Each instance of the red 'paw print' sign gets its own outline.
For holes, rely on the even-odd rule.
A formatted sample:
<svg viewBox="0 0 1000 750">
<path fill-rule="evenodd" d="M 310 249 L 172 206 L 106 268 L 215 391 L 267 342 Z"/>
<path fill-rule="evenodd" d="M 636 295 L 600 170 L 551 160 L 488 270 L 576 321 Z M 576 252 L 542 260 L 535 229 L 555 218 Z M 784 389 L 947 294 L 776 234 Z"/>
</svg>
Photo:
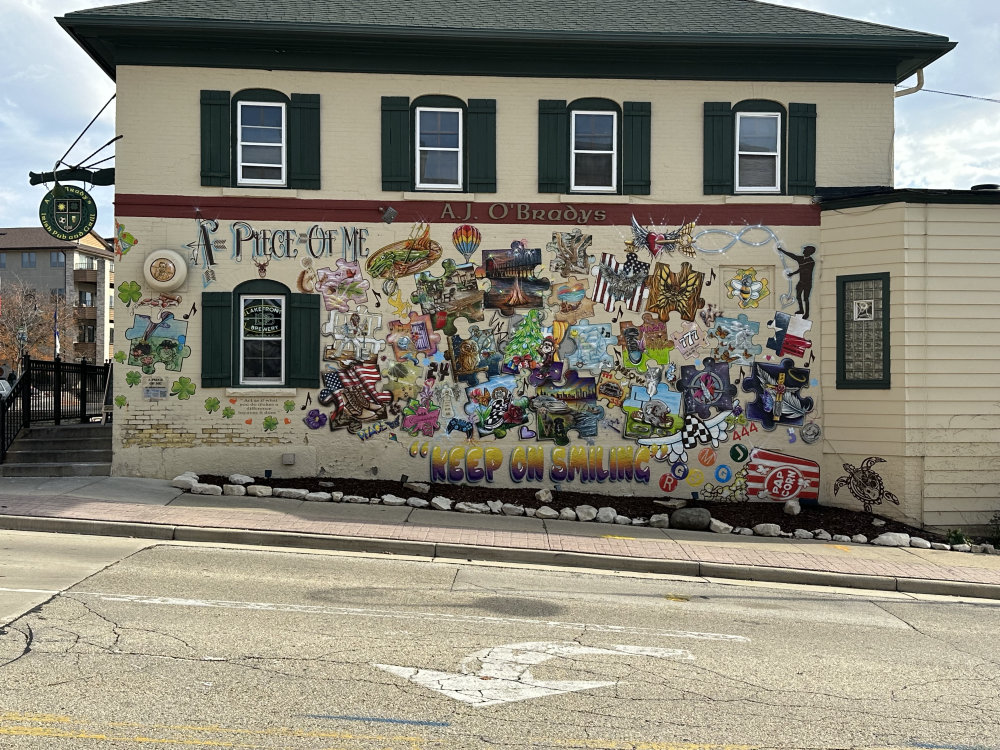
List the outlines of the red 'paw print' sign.
<svg viewBox="0 0 1000 750">
<path fill-rule="evenodd" d="M 760 448 L 754 448 L 750 454 L 747 478 L 747 493 L 750 499 L 781 502 L 791 499 L 806 500 L 818 500 L 820 469 L 817 463 L 796 456 L 792 456 Z"/>
</svg>

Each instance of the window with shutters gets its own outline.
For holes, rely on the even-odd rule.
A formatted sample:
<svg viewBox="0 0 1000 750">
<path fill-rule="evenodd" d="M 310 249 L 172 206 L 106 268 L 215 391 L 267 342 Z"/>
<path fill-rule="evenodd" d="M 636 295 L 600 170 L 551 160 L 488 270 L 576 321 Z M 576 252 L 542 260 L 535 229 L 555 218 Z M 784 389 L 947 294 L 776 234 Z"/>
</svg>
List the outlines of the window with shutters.
<svg viewBox="0 0 1000 750">
<path fill-rule="evenodd" d="M 781 188 L 779 176 L 781 168 L 781 158 L 779 140 L 781 129 L 781 114 L 776 112 L 772 113 L 737 112 L 736 117 L 736 139 L 735 192 L 779 192 Z"/>
<path fill-rule="evenodd" d="M 594 193 L 650 195 L 651 107 L 650 102 L 618 102 L 597 98 L 587 98 L 568 102 L 561 100 L 539 100 L 538 189 L 540 193 Z"/>
<path fill-rule="evenodd" d="M 320 295 L 293 293 L 284 285 L 273 280 L 254 280 L 241 283 L 231 292 L 206 292 L 202 294 L 201 310 L 202 338 L 202 382 L 205 387 L 317 387 L 320 373 Z"/>
<path fill-rule="evenodd" d="M 466 101 L 446 95 L 425 95 L 412 100 L 408 97 L 382 96 L 382 128 L 381 133 L 382 189 L 386 191 L 454 191 L 472 193 L 496 193 L 496 102 L 492 99 L 470 99 Z"/>
<path fill-rule="evenodd" d="M 201 184 L 205 186 L 236 187 L 265 187 L 320 190 L 320 97 L 316 94 L 287 94 L 269 89 L 245 89 L 238 92 L 201 90 Z"/>
</svg>

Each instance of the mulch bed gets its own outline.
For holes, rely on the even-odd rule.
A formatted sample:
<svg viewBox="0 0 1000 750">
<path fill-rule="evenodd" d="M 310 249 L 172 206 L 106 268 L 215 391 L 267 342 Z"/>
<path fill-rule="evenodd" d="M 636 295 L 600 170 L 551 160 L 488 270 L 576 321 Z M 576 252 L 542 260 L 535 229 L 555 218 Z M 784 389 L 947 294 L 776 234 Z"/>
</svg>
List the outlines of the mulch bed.
<svg viewBox="0 0 1000 750">
<path fill-rule="evenodd" d="M 861 533 L 871 539 L 883 532 L 900 532 L 934 541 L 948 541 L 941 536 L 882 516 L 827 506 L 803 506 L 800 516 L 789 516 L 783 512 L 783 502 L 719 503 L 689 501 L 687 506 L 708 508 L 714 518 L 736 527 L 752 527 L 761 523 L 776 523 L 786 532 L 799 528 L 812 531 L 822 529 L 830 533 L 851 536 Z M 313 491 L 339 491 L 343 493 L 370 497 L 391 494 L 407 498 L 419 494 L 407 489 L 398 481 L 352 479 L 348 478 L 258 478 L 254 482 L 265 486 L 306 489 Z M 597 507 L 608 505 L 614 507 L 619 514 L 634 518 L 669 511 L 648 497 L 612 496 L 553 490 L 553 500 L 549 505 L 556 509 L 586 505 Z M 441 495 L 455 502 L 482 502 L 496 500 L 521 505 L 526 508 L 537 508 L 544 505 L 535 498 L 535 489 L 498 489 L 486 486 L 432 484 L 426 498 Z M 226 476 L 202 475 L 199 481 L 219 485 L 229 483 Z M 871 522 L 876 518 L 883 518 L 885 526 L 875 527 Z"/>
</svg>

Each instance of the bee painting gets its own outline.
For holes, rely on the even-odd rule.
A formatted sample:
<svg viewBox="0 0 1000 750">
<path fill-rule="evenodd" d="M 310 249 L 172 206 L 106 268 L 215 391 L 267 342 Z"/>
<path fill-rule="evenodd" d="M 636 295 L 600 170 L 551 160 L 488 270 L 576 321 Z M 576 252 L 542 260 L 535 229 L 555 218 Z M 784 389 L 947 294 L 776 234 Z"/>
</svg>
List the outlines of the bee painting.
<svg viewBox="0 0 1000 750">
<path fill-rule="evenodd" d="M 758 308 L 760 300 L 770 295 L 767 279 L 757 279 L 757 271 L 753 268 L 739 269 L 734 277 L 727 282 L 727 294 L 730 299 L 735 299 L 741 309 Z"/>
</svg>

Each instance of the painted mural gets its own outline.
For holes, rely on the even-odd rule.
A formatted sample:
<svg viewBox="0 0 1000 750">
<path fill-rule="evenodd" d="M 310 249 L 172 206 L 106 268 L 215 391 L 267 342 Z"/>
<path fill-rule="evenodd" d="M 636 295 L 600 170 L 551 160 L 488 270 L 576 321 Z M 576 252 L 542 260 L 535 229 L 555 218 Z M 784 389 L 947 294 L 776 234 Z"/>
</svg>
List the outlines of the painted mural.
<svg viewBox="0 0 1000 750">
<path fill-rule="evenodd" d="M 788 251 L 775 231 L 766 226 L 702 227 L 693 221 L 640 221 L 633 217 L 630 226 L 531 227 L 419 222 L 377 242 L 386 228 L 312 226 L 306 230 L 278 229 L 241 222 L 197 221 L 186 247 L 199 289 L 222 289 L 223 269 L 228 283 L 263 277 L 280 281 L 296 292 L 320 296 L 319 387 L 296 390 L 295 398 L 248 397 L 200 388 L 189 339 L 198 325 L 196 300 L 169 293 L 147 294 L 140 281 L 124 280 L 117 294 L 133 317 L 120 360 L 129 371 L 114 403 L 126 410 L 139 400 L 137 386 L 168 371 L 177 378 L 159 389 L 160 398 L 203 402 L 204 415 L 251 445 L 308 442 L 330 452 L 342 450 L 344 439 L 384 447 L 391 461 L 404 462 L 410 479 L 423 475 L 435 482 L 573 484 L 627 483 L 631 493 L 733 502 L 818 501 L 820 473 L 813 446 L 823 435 L 817 408 L 810 300 L 818 254 L 815 244 Z M 871 458 L 836 481 L 835 491 L 845 488 L 865 507 L 898 500 L 883 485 Z M 118 225 L 121 256 L 142 244 Z"/>
</svg>

